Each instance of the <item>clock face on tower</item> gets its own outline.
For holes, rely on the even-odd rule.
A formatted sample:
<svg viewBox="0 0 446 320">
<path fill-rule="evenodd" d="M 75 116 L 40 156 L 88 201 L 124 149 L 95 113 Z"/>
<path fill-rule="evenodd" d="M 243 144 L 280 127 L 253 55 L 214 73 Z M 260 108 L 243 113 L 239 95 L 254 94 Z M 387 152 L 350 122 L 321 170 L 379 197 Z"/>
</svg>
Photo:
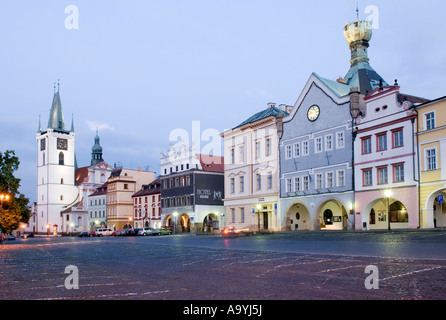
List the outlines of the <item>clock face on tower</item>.
<svg viewBox="0 0 446 320">
<path fill-rule="evenodd" d="M 62 150 L 67 150 L 67 139 L 57 138 L 57 149 Z"/>
<path fill-rule="evenodd" d="M 313 105 L 308 109 L 307 116 L 310 121 L 314 121 L 319 117 L 320 111 L 319 107 L 317 105 Z"/>
</svg>

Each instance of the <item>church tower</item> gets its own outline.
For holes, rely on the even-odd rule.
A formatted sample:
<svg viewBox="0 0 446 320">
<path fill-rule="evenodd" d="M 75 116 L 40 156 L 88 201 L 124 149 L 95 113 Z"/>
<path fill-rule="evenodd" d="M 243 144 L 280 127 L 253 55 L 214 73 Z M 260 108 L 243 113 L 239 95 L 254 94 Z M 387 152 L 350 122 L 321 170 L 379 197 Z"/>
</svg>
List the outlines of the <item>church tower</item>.
<svg viewBox="0 0 446 320">
<path fill-rule="evenodd" d="M 42 131 L 39 117 L 39 126 L 36 134 L 37 146 L 37 213 L 36 232 L 39 234 L 55 234 L 61 232 L 62 222 L 61 211 L 71 204 L 76 201 L 79 196 L 79 191 L 75 184 L 75 134 L 73 126 L 70 131 L 66 130 L 62 110 L 59 88 L 54 93 L 53 99 L 48 122 L 47 129 Z"/>
<path fill-rule="evenodd" d="M 96 131 L 96 135 L 94 140 L 95 142 L 93 147 L 92 148 L 91 161 L 91 165 L 93 166 L 103 161 L 103 150 L 100 144 L 100 139 L 98 133 L 98 131 Z"/>
</svg>

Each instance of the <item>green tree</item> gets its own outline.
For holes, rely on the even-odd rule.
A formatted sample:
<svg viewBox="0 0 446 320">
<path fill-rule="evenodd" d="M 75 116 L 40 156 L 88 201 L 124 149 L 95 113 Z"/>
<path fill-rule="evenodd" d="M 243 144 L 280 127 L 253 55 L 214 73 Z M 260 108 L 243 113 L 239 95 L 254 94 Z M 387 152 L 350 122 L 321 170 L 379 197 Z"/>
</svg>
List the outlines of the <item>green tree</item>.
<svg viewBox="0 0 446 320">
<path fill-rule="evenodd" d="M 0 194 L 7 194 L 10 196 L 9 200 L 3 200 L 0 210 L 0 215 L 1 231 L 5 233 L 9 233 L 18 228 L 21 222 L 28 223 L 30 215 L 30 211 L 27 207 L 29 199 L 19 192 L 20 182 L 21 179 L 15 177 L 14 172 L 18 170 L 20 163 L 19 158 L 15 155 L 15 151 L 11 150 L 6 150 L 4 153 L 0 152 Z"/>
</svg>

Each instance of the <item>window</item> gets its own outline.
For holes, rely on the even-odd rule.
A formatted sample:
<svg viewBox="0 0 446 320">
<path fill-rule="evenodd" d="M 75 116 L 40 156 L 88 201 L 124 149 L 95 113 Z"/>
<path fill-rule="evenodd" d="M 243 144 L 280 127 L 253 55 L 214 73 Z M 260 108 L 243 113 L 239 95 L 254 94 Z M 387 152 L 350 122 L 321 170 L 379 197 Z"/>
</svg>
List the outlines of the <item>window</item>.
<svg viewBox="0 0 446 320">
<path fill-rule="evenodd" d="M 435 114 L 434 112 L 430 112 L 425 114 L 425 126 L 426 130 L 430 130 L 435 129 Z"/>
<path fill-rule="evenodd" d="M 271 155 L 272 151 L 271 150 L 271 138 L 266 138 L 266 156 L 267 156 Z"/>
<path fill-rule="evenodd" d="M 235 223 L 235 209 L 233 208 L 231 208 L 231 223 Z"/>
<path fill-rule="evenodd" d="M 333 186 L 333 172 L 326 172 L 326 188 L 332 188 Z"/>
<path fill-rule="evenodd" d="M 234 164 L 235 162 L 235 152 L 234 148 L 231 148 L 231 164 Z"/>
<path fill-rule="evenodd" d="M 325 150 L 332 150 L 333 148 L 333 143 L 332 139 L 333 139 L 332 135 L 326 135 L 325 138 Z"/>
<path fill-rule="evenodd" d="M 393 148 L 396 148 L 404 146 L 403 135 L 403 129 L 401 128 L 402 129 L 397 129 L 393 131 L 392 132 L 392 142 Z"/>
<path fill-rule="evenodd" d="M 255 152 L 257 160 L 259 157 L 260 159 L 260 142 L 258 141 L 256 142 L 255 143 Z"/>
<path fill-rule="evenodd" d="M 267 181 L 267 185 L 268 189 L 271 189 L 272 188 L 273 180 L 272 172 L 269 172 L 268 174 Z"/>
<path fill-rule="evenodd" d="M 337 187 L 344 187 L 345 185 L 345 171 L 343 170 L 338 170 L 337 173 Z"/>
<path fill-rule="evenodd" d="M 286 159 L 290 159 L 292 156 L 292 152 L 291 145 L 287 145 L 286 148 L 285 152 L 287 153 L 285 155 Z"/>
<path fill-rule="evenodd" d="M 292 181 L 289 177 L 289 179 L 286 179 L 286 192 L 289 193 L 291 192 L 291 189 Z"/>
<path fill-rule="evenodd" d="M 294 153 L 294 157 L 299 157 L 300 155 L 300 143 L 296 143 L 293 145 Z"/>
<path fill-rule="evenodd" d="M 261 176 L 260 174 L 256 174 L 257 188 L 257 190 L 261 190 Z"/>
<path fill-rule="evenodd" d="M 231 190 L 230 191 L 231 193 L 235 193 L 235 180 L 234 178 L 230 178 L 230 186 Z"/>
<path fill-rule="evenodd" d="M 393 167 L 393 178 L 394 182 L 403 182 L 404 180 L 404 164 L 394 164 Z"/>
<path fill-rule="evenodd" d="M 309 142 L 307 141 L 303 141 L 302 144 L 302 155 L 308 155 L 309 153 Z"/>
<path fill-rule="evenodd" d="M 128 190 L 128 184 L 124 184 L 124 190 Z"/>
<path fill-rule="evenodd" d="M 317 137 L 315 140 L 315 153 L 323 152 L 322 151 L 322 139 L 321 137 Z"/>
<path fill-rule="evenodd" d="M 245 208 L 241 207 L 243 208 L 240 208 L 240 211 L 241 221 L 239 222 L 244 223 L 245 221 Z"/>
<path fill-rule="evenodd" d="M 315 188 L 318 189 L 322 189 L 322 174 L 318 173 L 320 174 L 316 174 L 316 184 Z"/>
<path fill-rule="evenodd" d="M 383 167 L 379 167 L 377 168 L 377 172 L 378 184 L 387 184 L 388 182 L 388 173 L 387 166 Z"/>
<path fill-rule="evenodd" d="M 243 164 L 244 162 L 244 145 L 243 145 L 239 147 L 239 153 L 240 163 Z"/>
<path fill-rule="evenodd" d="M 344 132 L 337 132 L 336 135 L 336 146 L 337 150 L 339 148 L 344 148 L 345 144 L 344 136 Z"/>
<path fill-rule="evenodd" d="M 59 155 L 59 165 L 64 165 L 64 156 L 63 152 L 60 152 Z"/>
<path fill-rule="evenodd" d="M 240 176 L 239 180 L 239 184 L 240 192 L 244 192 L 244 176 Z"/>
<path fill-rule="evenodd" d="M 436 152 L 436 148 L 432 148 L 430 149 L 426 149 L 425 152 L 425 160 L 426 158 L 425 165 L 425 169 L 428 170 L 436 170 L 437 168 Z"/>
<path fill-rule="evenodd" d="M 369 136 L 361 138 L 362 146 L 362 154 L 370 154 L 372 151 L 371 136 Z"/>
<path fill-rule="evenodd" d="M 370 168 L 366 169 L 363 169 L 363 186 L 371 186 L 373 184 L 372 175 L 372 169 Z"/>
<path fill-rule="evenodd" d="M 308 191 L 309 189 L 309 176 L 304 176 L 303 179 L 303 191 Z"/>
<path fill-rule="evenodd" d="M 382 134 L 377 134 L 377 151 L 382 151 L 387 150 L 387 134 L 385 133 L 380 133 Z"/>
<path fill-rule="evenodd" d="M 294 180 L 294 190 L 295 192 L 299 192 L 300 190 L 300 177 L 295 177 Z"/>
</svg>

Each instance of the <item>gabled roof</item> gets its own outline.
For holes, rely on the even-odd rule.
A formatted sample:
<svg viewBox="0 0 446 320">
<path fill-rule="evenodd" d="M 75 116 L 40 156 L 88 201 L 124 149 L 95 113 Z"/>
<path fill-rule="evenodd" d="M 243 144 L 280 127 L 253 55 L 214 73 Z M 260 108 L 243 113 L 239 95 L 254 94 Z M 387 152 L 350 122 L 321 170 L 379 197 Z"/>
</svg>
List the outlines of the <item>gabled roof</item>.
<svg viewBox="0 0 446 320">
<path fill-rule="evenodd" d="M 158 194 L 161 193 L 161 185 L 160 178 L 157 178 L 157 179 L 150 183 L 142 186 L 142 189 L 133 194 L 132 197 L 142 196 Z"/>
<path fill-rule="evenodd" d="M 89 195 L 89 197 L 102 195 L 106 195 L 107 193 L 107 186 L 108 182 L 105 182 L 105 183 L 96 189 L 93 193 Z"/>
<path fill-rule="evenodd" d="M 271 106 L 266 109 L 255 114 L 237 126 L 232 129 L 234 129 L 250 123 L 253 123 L 260 120 L 267 118 L 271 116 L 278 117 L 279 114 L 283 115 L 284 117 L 288 115 L 288 113 L 274 106 Z"/>
<path fill-rule="evenodd" d="M 340 83 L 340 82 L 327 79 L 320 76 L 316 73 L 313 73 L 317 78 L 339 97 L 343 97 L 350 94 L 350 86 L 346 84 Z"/>
<path fill-rule="evenodd" d="M 90 167 L 82 167 L 75 170 L 75 185 L 78 186 L 82 185 L 84 181 L 85 178 L 88 177 L 88 168 Z"/>
</svg>

